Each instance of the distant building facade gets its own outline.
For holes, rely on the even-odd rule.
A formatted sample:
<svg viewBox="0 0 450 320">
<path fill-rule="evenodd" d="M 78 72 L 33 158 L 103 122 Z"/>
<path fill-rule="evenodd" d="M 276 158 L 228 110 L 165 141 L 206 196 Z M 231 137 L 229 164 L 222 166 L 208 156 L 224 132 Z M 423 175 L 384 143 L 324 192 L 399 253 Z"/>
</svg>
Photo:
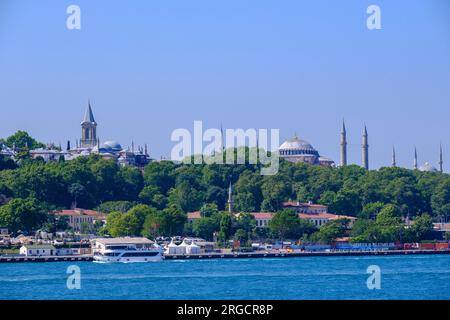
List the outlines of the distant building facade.
<svg viewBox="0 0 450 320">
<path fill-rule="evenodd" d="M 107 214 L 92 210 L 82 209 L 77 208 L 75 209 L 65 210 L 53 211 L 49 213 L 57 217 L 68 217 L 68 225 L 76 232 L 81 232 L 86 225 L 89 228 L 93 228 L 96 222 L 99 221 L 106 224 L 106 215 Z"/>
</svg>

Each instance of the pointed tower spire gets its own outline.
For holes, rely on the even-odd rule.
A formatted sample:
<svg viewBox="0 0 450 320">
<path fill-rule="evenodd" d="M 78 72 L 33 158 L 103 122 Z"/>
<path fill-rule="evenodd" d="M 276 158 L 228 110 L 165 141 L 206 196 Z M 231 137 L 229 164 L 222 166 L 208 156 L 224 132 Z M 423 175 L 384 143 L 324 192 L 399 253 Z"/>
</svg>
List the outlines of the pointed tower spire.
<svg viewBox="0 0 450 320">
<path fill-rule="evenodd" d="M 95 121 L 92 110 L 90 102 L 90 100 L 88 100 L 88 105 L 84 115 L 83 122 L 81 123 L 95 123 Z"/>
<path fill-rule="evenodd" d="M 440 172 L 443 173 L 443 157 L 442 144 L 440 144 L 440 149 L 439 164 Z"/>
<path fill-rule="evenodd" d="M 392 167 L 396 167 L 397 165 L 396 161 L 396 157 L 395 146 L 393 146 L 392 153 Z"/>
<path fill-rule="evenodd" d="M 232 184 L 230 180 L 228 195 L 228 209 L 229 213 L 232 213 L 234 209 L 234 203 L 232 191 Z"/>
<path fill-rule="evenodd" d="M 346 131 L 345 122 L 343 119 L 342 126 L 341 134 L 340 149 L 340 165 L 342 166 L 346 166 L 347 164 L 347 142 Z"/>
<path fill-rule="evenodd" d="M 414 169 L 418 170 L 416 169 L 418 169 L 418 161 L 417 150 L 415 146 L 414 153 Z"/>
<path fill-rule="evenodd" d="M 366 126 L 364 123 L 364 128 L 362 140 L 362 165 L 367 171 L 369 168 L 369 152 L 368 135 Z"/>
</svg>

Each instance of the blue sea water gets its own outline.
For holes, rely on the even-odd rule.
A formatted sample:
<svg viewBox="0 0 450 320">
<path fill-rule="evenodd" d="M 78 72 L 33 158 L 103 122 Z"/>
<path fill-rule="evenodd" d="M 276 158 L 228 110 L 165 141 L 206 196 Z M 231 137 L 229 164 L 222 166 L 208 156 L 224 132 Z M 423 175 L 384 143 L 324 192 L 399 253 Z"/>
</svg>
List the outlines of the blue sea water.
<svg viewBox="0 0 450 320">
<path fill-rule="evenodd" d="M 0 299 L 297 299 L 301 300 L 308 299 L 450 299 L 450 255 L 417 255 L 411 256 L 322 257 L 262 259 L 240 259 L 169 261 L 150 263 L 120 264 L 99 264 L 91 262 L 83 262 L 75 263 L 81 269 L 81 288 L 73 290 L 67 288 L 67 268 L 74 264 L 69 262 L 47 263 L 0 263 Z M 369 276 L 366 269 L 373 264 L 381 268 L 381 290 L 369 290 L 366 283 Z"/>
</svg>

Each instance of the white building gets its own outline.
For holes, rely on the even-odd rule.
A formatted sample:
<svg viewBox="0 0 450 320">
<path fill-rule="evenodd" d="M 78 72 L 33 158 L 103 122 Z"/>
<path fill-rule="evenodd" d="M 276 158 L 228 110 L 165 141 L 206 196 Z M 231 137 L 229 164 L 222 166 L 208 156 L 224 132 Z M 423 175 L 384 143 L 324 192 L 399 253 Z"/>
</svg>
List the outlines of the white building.
<svg viewBox="0 0 450 320">
<path fill-rule="evenodd" d="M 52 245 L 23 245 L 20 249 L 20 254 L 26 256 L 52 256 L 56 255 L 56 248 Z"/>
</svg>

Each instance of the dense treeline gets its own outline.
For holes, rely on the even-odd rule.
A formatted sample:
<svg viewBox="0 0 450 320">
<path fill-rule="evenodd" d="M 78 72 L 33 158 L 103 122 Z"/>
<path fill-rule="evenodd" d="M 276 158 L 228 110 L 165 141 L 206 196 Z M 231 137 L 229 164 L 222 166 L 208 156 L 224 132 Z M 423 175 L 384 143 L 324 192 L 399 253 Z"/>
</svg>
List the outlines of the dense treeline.
<svg viewBox="0 0 450 320">
<path fill-rule="evenodd" d="M 259 165 L 200 165 L 176 164 L 169 161 L 154 162 L 146 166 L 143 171 L 132 167 L 120 167 L 112 160 L 106 160 L 94 155 L 73 160 L 46 163 L 41 160 L 21 159 L 20 165 L 15 169 L 7 158 L 0 159 L 0 209 L 0 226 L 10 227 L 13 232 L 21 229 L 34 230 L 44 222 L 41 218 L 32 219 L 33 223 L 15 213 L 12 207 L 19 205 L 9 199 L 25 202 L 20 206 L 30 206 L 29 212 L 35 212 L 38 218 L 43 210 L 74 207 L 95 208 L 111 214 L 108 223 L 109 230 L 103 230 L 114 235 L 139 234 L 153 235 L 175 233 L 191 233 L 210 238 L 213 231 L 221 231 L 223 240 L 238 233 L 237 238 L 245 239 L 254 227 L 251 221 L 242 223 L 222 213 L 226 208 L 228 186 L 231 181 L 233 186 L 235 210 L 241 212 L 267 211 L 272 212 L 280 211 L 282 202 L 289 200 L 327 204 L 330 212 L 358 217 L 362 222 L 372 218 L 372 224 L 360 222 L 356 227 L 355 237 L 377 239 L 377 226 L 375 218 L 381 211 L 391 210 L 392 223 L 397 223 L 404 217 L 429 216 L 435 220 L 448 219 L 450 215 L 450 176 L 446 174 L 416 171 L 400 168 L 382 168 L 378 170 L 367 171 L 356 165 L 334 168 L 297 164 L 281 161 L 279 173 L 272 176 L 261 176 Z M 193 225 L 185 225 L 187 212 L 201 210 L 204 220 Z M 303 232 L 291 234 L 296 236 L 312 234 L 311 226 L 301 225 Z"/>
</svg>

